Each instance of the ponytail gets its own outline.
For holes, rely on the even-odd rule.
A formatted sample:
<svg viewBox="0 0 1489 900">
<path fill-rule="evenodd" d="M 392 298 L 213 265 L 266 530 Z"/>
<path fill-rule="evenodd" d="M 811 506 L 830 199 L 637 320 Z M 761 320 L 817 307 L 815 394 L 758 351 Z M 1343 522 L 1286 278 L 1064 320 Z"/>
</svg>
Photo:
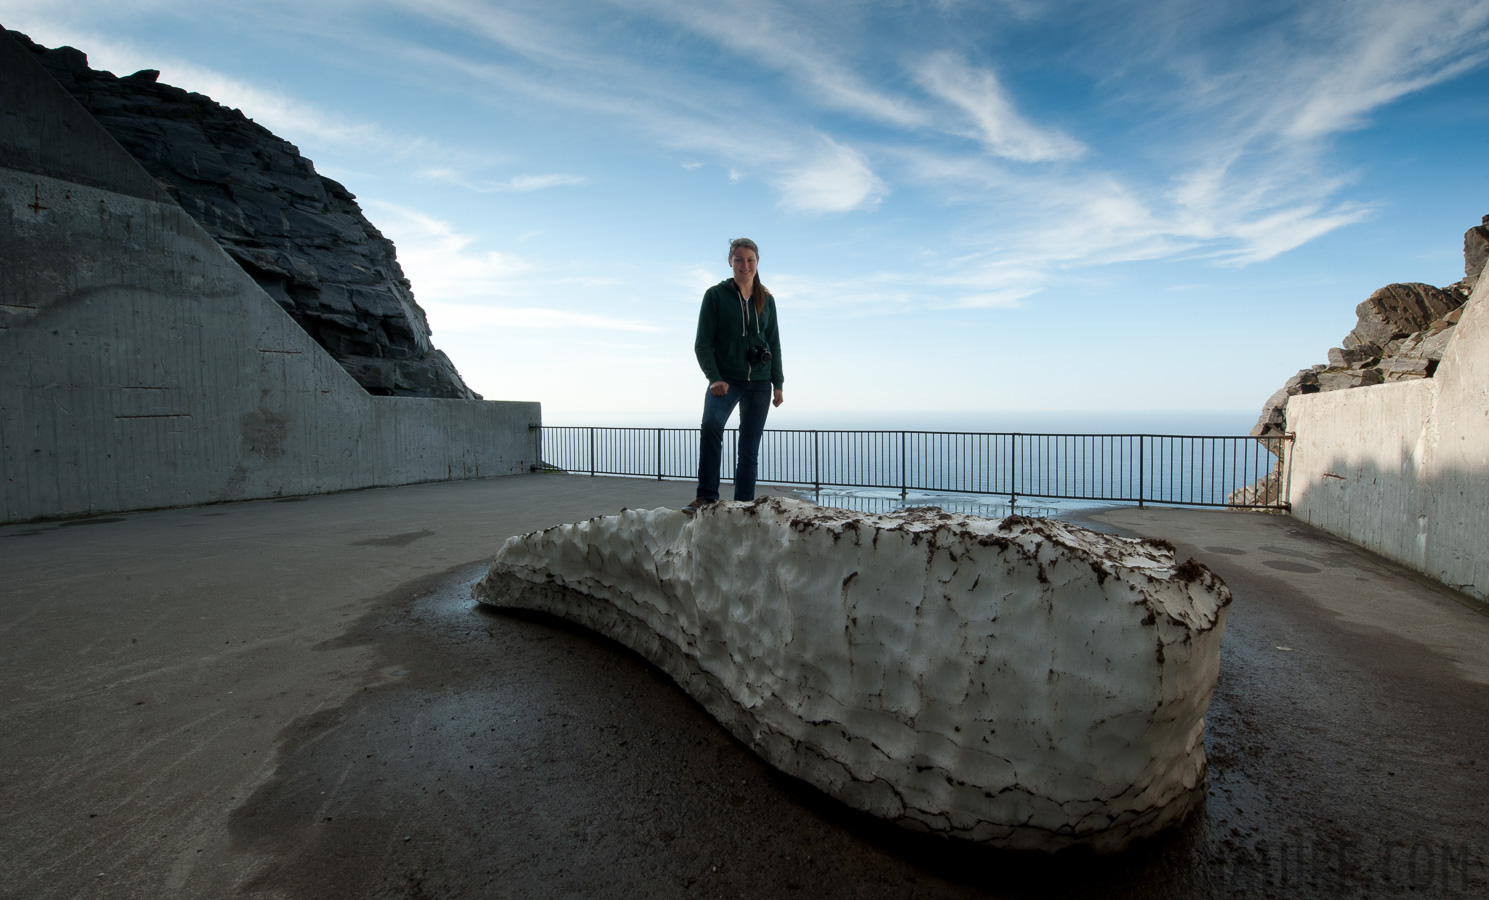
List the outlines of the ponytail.
<svg viewBox="0 0 1489 900">
<path fill-rule="evenodd" d="M 757 316 L 763 315 L 766 298 L 773 296 L 769 290 L 765 287 L 759 278 L 757 273 L 752 294 L 752 299 L 756 309 Z"/>
</svg>

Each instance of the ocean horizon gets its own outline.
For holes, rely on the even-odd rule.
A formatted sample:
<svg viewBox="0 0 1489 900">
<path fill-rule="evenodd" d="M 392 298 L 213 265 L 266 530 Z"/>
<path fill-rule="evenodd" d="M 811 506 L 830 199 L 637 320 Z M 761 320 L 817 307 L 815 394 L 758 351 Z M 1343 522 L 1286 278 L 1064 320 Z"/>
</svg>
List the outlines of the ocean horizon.
<svg viewBox="0 0 1489 900">
<path fill-rule="evenodd" d="M 860 411 L 826 412 L 798 411 L 784 407 L 772 410 L 765 426 L 769 430 L 828 430 L 929 431 L 977 433 L 1100 434 L 1146 434 L 1228 436 L 1246 436 L 1260 415 L 1260 405 L 1254 410 L 1180 410 L 1110 411 L 1106 410 L 1022 411 Z M 559 412 L 550 419 L 545 413 L 543 425 L 554 427 L 697 428 L 701 410 L 658 413 L 612 412 Z M 737 412 L 730 422 L 730 427 L 738 426 Z"/>
</svg>

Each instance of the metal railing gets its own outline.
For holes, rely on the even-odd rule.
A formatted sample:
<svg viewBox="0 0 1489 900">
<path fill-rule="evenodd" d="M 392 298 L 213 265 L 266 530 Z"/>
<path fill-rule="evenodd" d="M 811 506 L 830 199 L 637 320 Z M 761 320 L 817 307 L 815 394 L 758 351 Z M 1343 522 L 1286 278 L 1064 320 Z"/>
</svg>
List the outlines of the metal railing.
<svg viewBox="0 0 1489 900">
<path fill-rule="evenodd" d="M 1288 451 L 1293 435 L 1259 437 L 1135 434 L 1071 434 L 818 430 L 766 430 L 762 438 L 758 482 L 814 488 L 898 488 L 903 499 L 910 491 L 1007 496 L 1011 503 L 1025 498 L 1288 510 Z M 697 477 L 700 431 L 696 428 L 641 428 L 538 425 L 543 464 L 566 472 L 692 480 Z M 721 479 L 730 479 L 737 448 L 738 430 L 726 430 Z"/>
</svg>

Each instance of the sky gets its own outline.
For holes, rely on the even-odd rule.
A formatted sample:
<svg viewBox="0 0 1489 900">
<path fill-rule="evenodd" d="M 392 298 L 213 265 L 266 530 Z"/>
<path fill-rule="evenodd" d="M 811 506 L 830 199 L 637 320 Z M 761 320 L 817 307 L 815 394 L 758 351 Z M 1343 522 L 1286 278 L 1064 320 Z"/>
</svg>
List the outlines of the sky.
<svg viewBox="0 0 1489 900">
<path fill-rule="evenodd" d="M 1389 282 L 1452 283 L 1463 277 L 1462 233 L 1489 212 L 1489 0 L 1318 0 L 1311 2 L 952 0 L 742 0 L 722 5 L 691 0 L 343 0 L 227 2 L 212 0 L 0 0 L 0 23 L 48 46 L 73 45 L 116 75 L 158 68 L 162 81 L 209 95 L 274 131 L 356 195 L 369 219 L 392 240 L 439 346 L 486 399 L 541 401 L 546 424 L 694 425 L 707 384 L 691 351 L 702 292 L 728 276 L 728 240 L 745 235 L 761 245 L 760 277 L 778 299 L 786 400 L 771 423 L 789 427 L 976 417 L 1008 423 L 1048 416 L 1118 422 L 1214 413 L 1245 427 L 1293 371 L 1322 361 L 1355 324 L 1354 306 Z"/>
</svg>

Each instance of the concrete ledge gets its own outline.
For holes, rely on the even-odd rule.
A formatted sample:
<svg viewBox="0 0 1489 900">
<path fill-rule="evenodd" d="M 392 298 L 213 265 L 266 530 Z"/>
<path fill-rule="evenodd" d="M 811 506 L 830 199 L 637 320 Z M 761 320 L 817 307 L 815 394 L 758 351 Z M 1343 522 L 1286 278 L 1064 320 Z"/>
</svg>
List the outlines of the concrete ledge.
<svg viewBox="0 0 1489 900">
<path fill-rule="evenodd" d="M 1292 397 L 1287 405 L 1287 428 L 1297 434 L 1292 461 L 1292 514 L 1326 531 L 1354 542 L 1482 600 L 1489 595 L 1489 426 L 1489 279 L 1481 279 L 1466 305 L 1434 378 Z"/>
</svg>

